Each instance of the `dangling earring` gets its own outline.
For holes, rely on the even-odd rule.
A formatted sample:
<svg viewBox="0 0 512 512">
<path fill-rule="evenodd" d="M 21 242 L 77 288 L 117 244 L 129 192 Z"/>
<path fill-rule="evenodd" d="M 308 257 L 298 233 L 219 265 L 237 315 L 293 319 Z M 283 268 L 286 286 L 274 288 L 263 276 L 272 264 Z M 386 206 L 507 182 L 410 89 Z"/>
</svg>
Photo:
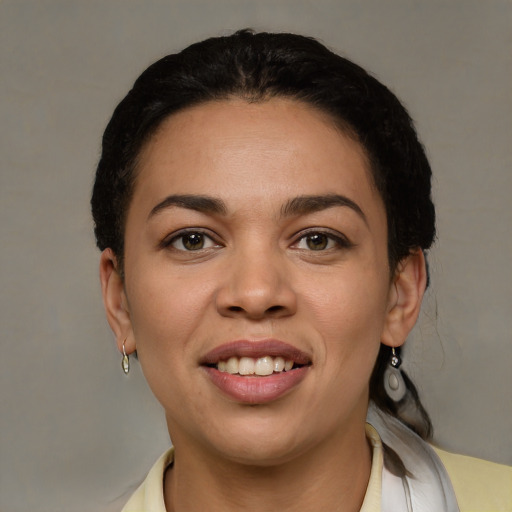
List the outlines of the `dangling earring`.
<svg viewBox="0 0 512 512">
<path fill-rule="evenodd" d="M 392 348 L 392 353 L 390 361 L 384 373 L 384 386 L 386 393 L 389 397 L 389 398 L 395 402 L 401 401 L 404 397 L 407 391 L 407 387 L 403 378 L 402 373 L 399 368 L 402 362 L 399 356 L 395 351 L 395 348 Z"/>
<path fill-rule="evenodd" d="M 128 374 L 130 370 L 130 366 L 129 357 L 125 350 L 125 348 L 126 338 L 123 342 L 122 349 L 123 353 L 122 362 L 122 367 L 123 371 L 126 375 Z"/>
</svg>

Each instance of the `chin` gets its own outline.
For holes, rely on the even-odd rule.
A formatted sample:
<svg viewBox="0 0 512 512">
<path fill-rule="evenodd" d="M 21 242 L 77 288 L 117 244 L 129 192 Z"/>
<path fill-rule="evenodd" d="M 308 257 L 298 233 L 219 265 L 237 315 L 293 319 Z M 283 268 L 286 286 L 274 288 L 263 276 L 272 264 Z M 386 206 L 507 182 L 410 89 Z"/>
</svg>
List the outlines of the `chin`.
<svg viewBox="0 0 512 512">
<path fill-rule="evenodd" d="M 240 464 L 256 466 L 270 466 L 283 464 L 297 457 L 315 445 L 314 436 L 308 436 L 307 431 L 304 427 L 304 422 L 292 421 L 283 415 L 279 418 L 272 418 L 267 415 L 256 417 L 253 413 L 251 418 L 241 419 L 218 425 L 215 431 L 210 430 L 208 442 L 212 446 L 219 456 Z M 250 406 L 256 411 L 262 406 Z M 317 435 L 319 443 L 323 436 Z"/>
<path fill-rule="evenodd" d="M 300 442 L 288 440 L 276 441 L 275 439 L 271 441 L 259 439 L 245 439 L 240 442 L 233 442 L 233 440 L 225 445 L 216 447 L 222 457 L 236 463 L 247 466 L 264 467 L 278 466 L 290 462 L 308 450 Z"/>
</svg>

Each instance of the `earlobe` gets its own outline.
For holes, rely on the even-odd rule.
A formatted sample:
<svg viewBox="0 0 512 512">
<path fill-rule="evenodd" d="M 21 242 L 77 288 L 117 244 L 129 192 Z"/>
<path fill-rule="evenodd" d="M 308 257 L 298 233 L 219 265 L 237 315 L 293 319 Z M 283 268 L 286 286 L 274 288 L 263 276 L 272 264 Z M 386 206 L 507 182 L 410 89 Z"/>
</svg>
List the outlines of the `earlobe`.
<svg viewBox="0 0 512 512">
<path fill-rule="evenodd" d="M 116 341 L 119 351 L 122 352 L 124 342 L 126 353 L 132 353 L 135 349 L 135 342 L 133 336 L 130 315 L 124 287 L 123 279 L 117 269 L 117 259 L 112 250 L 108 248 L 102 252 L 100 260 L 100 278 L 104 305 L 108 322 L 116 337 Z"/>
<path fill-rule="evenodd" d="M 418 249 L 410 254 L 399 263 L 392 283 L 390 287 L 388 310 L 385 324 L 381 339 L 383 344 L 393 347 L 397 347 L 403 344 L 415 324 L 419 314 L 427 280 L 425 258 L 422 250 Z"/>
</svg>

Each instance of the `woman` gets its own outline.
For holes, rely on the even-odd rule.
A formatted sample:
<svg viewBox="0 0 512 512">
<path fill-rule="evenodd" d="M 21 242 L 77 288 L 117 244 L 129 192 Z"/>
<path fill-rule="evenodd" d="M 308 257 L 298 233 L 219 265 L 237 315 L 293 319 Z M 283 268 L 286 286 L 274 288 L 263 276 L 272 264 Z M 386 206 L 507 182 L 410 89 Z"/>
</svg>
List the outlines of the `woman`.
<svg viewBox="0 0 512 512">
<path fill-rule="evenodd" d="M 124 510 L 169 512 L 214 510 L 445 511 L 475 509 L 475 500 L 484 500 L 483 510 L 499 510 L 503 482 L 508 478 L 497 465 L 485 465 L 486 477 L 478 475 L 479 486 L 493 486 L 489 496 L 466 494 L 478 485 L 457 470 L 462 460 L 438 451 L 451 473 L 425 441 L 431 435 L 431 424 L 408 377 L 400 371 L 400 350 L 417 318 L 428 279 L 424 255 L 435 237 L 435 216 L 430 193 L 431 170 L 408 114 L 393 94 L 358 66 L 334 54 L 314 40 L 290 34 L 242 33 L 204 41 L 150 65 L 118 106 L 106 130 L 92 200 L 97 242 L 102 251 L 100 269 L 105 308 L 127 371 L 135 350 L 150 387 L 163 406 L 174 448 L 162 456 Z M 483 464 L 463 459 L 465 469 Z"/>
</svg>

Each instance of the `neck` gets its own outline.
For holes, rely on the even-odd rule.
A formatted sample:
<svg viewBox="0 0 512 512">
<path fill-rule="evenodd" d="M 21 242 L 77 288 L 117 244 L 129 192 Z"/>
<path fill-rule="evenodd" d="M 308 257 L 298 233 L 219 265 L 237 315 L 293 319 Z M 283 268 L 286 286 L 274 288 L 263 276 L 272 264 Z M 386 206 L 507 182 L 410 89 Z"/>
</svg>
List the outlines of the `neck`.
<svg viewBox="0 0 512 512">
<path fill-rule="evenodd" d="M 243 510 L 249 512 L 284 512 L 300 510 L 304 512 L 330 511 L 343 512 L 355 512 L 359 511 L 365 495 L 371 468 L 371 449 L 365 437 L 364 424 L 355 435 L 338 435 L 336 439 L 328 439 L 297 457 L 283 463 L 258 466 L 225 460 L 217 454 L 208 455 L 202 451 L 196 455 L 190 448 L 180 451 L 178 442 L 175 448 L 175 464 L 165 474 L 164 493 L 167 512 L 195 511 L 226 512 Z"/>
</svg>

